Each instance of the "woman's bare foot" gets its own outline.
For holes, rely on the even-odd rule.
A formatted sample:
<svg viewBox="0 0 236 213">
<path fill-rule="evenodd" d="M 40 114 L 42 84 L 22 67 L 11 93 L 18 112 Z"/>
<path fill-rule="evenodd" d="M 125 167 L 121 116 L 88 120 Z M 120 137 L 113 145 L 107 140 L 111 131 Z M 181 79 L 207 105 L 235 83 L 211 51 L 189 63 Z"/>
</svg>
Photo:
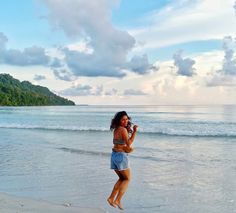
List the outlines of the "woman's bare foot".
<svg viewBox="0 0 236 213">
<path fill-rule="evenodd" d="M 120 202 L 116 201 L 114 201 L 114 204 L 117 205 L 120 210 L 124 210 Z"/>
<path fill-rule="evenodd" d="M 107 199 L 108 202 L 111 206 L 116 208 L 116 206 L 114 204 L 112 199 L 110 198 Z"/>
</svg>

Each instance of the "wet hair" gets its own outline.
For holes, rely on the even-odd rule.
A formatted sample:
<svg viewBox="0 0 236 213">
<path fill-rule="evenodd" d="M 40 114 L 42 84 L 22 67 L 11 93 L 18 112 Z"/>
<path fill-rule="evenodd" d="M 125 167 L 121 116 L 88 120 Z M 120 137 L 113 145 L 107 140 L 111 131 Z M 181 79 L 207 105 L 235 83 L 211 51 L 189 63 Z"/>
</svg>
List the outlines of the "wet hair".
<svg viewBox="0 0 236 213">
<path fill-rule="evenodd" d="M 115 129 L 120 126 L 120 122 L 123 116 L 127 116 L 129 121 L 128 124 L 129 125 L 131 125 L 131 117 L 129 117 L 127 113 L 125 112 L 127 111 L 119 111 L 121 112 L 117 112 L 112 120 L 111 119 L 110 130 L 111 130 Z"/>
</svg>

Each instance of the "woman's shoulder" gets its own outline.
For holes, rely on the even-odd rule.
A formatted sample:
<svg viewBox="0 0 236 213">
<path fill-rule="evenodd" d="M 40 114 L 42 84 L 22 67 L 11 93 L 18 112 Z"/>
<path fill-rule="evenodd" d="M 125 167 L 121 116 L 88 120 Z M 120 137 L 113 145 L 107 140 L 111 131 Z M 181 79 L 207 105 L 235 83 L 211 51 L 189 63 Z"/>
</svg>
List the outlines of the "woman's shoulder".
<svg viewBox="0 0 236 213">
<path fill-rule="evenodd" d="M 127 131 L 127 129 L 125 127 L 119 126 L 113 130 L 117 132 L 118 131 Z"/>
<path fill-rule="evenodd" d="M 124 127 L 121 126 L 117 128 L 117 131 L 122 132 L 120 133 L 125 132 L 126 134 L 127 130 L 125 127 Z"/>
</svg>

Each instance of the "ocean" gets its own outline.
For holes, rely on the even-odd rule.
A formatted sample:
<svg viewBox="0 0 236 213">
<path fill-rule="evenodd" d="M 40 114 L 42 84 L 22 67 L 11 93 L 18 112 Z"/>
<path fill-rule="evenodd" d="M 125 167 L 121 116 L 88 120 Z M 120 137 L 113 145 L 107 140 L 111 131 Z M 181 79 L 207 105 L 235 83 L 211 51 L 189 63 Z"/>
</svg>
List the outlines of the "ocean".
<svg viewBox="0 0 236 213">
<path fill-rule="evenodd" d="M 138 124 L 139 128 L 133 146 L 135 151 L 129 154 L 131 167 L 132 179 L 126 193 L 123 198 L 123 205 L 126 213 L 150 213 L 154 212 L 173 213 L 229 213 L 236 212 L 236 105 L 196 106 L 189 105 L 183 106 L 163 106 L 159 105 L 141 106 L 107 106 L 83 105 L 77 106 L 20 107 L 0 107 L 0 191 L 13 195 L 48 201 L 59 204 L 70 203 L 74 206 L 89 207 L 100 207 L 109 212 L 118 212 L 107 204 L 106 200 L 110 193 L 117 178 L 115 174 L 110 168 L 110 156 L 112 145 L 112 133 L 109 129 L 111 120 L 116 112 L 125 110 L 131 117 L 133 123 Z"/>
</svg>

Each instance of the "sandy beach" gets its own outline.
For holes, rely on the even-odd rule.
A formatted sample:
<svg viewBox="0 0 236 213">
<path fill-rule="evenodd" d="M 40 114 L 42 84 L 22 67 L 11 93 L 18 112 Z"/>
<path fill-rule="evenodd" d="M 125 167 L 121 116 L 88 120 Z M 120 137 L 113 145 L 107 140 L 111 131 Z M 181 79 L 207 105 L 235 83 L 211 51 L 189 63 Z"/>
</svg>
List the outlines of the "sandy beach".
<svg viewBox="0 0 236 213">
<path fill-rule="evenodd" d="M 0 193 L 0 203 L 1 213 L 41 213 L 45 212 L 56 213 L 102 213 L 106 212 L 105 210 L 97 208 L 84 208 L 72 206 L 69 206 L 71 205 L 66 203 L 64 204 L 55 204 L 44 201 L 39 201 L 26 198 L 22 198 L 8 195 L 4 193 Z"/>
<path fill-rule="evenodd" d="M 121 109 L 113 106 L 76 106 L 69 107 L 0 107 L 0 213 L 25 213 L 96 212 L 104 212 L 115 213 L 119 212 L 118 208 L 112 208 L 106 201 L 118 177 L 110 168 L 110 157 L 112 145 L 112 133 L 109 129 L 109 124 L 112 116 Z M 197 213 L 201 212 L 214 213 L 227 213 L 236 212 L 236 175 L 235 171 L 236 159 L 235 151 L 236 147 L 236 107 L 222 106 L 215 107 L 207 106 L 154 106 L 136 107 L 132 106 L 123 109 L 131 113 L 132 123 L 139 123 L 139 131 L 134 144 L 134 151 L 129 155 L 132 179 L 122 202 L 126 213 L 148 213 L 152 212 L 171 213 Z"/>
</svg>

